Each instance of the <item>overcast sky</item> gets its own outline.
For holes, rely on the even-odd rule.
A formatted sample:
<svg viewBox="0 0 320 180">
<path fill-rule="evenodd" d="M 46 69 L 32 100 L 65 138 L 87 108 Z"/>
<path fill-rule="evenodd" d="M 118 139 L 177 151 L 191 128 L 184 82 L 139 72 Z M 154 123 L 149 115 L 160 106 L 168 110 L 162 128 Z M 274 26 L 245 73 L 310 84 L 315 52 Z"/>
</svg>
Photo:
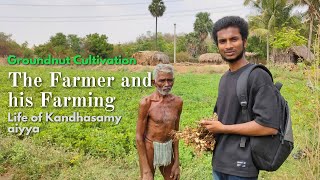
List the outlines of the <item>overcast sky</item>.
<svg viewBox="0 0 320 180">
<path fill-rule="evenodd" d="M 148 31 L 155 32 L 155 18 L 153 18 L 148 10 L 148 6 L 152 0 L 55 0 L 0 0 L 0 32 L 4 32 L 8 34 L 12 34 L 12 38 L 19 43 L 28 42 L 29 46 L 42 44 L 48 41 L 50 37 L 58 32 L 66 34 L 76 34 L 82 37 L 91 33 L 107 34 L 109 43 L 123 43 L 135 40 L 139 35 L 144 34 Z M 193 31 L 193 24 L 195 20 L 195 14 L 198 12 L 209 12 L 213 21 L 227 15 L 237 15 L 246 18 L 251 13 L 256 12 L 249 7 L 243 7 L 243 0 L 234 0 L 230 1 L 222 0 L 164 0 L 166 6 L 166 10 L 163 16 L 158 19 L 158 32 L 169 33 L 173 33 L 175 22 L 177 25 L 177 33 L 187 33 Z"/>
</svg>

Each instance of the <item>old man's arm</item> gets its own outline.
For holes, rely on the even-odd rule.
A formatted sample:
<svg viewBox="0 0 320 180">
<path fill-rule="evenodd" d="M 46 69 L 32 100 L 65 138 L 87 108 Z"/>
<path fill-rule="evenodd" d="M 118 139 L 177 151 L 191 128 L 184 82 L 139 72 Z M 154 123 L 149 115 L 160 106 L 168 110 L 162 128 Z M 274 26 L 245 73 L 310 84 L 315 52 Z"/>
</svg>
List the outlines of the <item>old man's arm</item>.
<svg viewBox="0 0 320 180">
<path fill-rule="evenodd" d="M 142 99 L 139 105 L 139 110 L 137 123 L 136 132 L 136 140 L 137 148 L 139 156 L 140 169 L 141 177 L 149 177 L 151 178 L 153 176 L 151 170 L 151 169 L 148 163 L 144 135 L 145 132 L 147 127 L 148 114 L 148 110 L 150 106 L 150 101 L 149 103 L 148 99 L 144 98 L 145 99 Z"/>
<path fill-rule="evenodd" d="M 178 140 L 174 140 L 173 146 L 174 156 L 174 163 L 172 168 L 170 177 L 174 179 L 180 179 L 180 175 L 179 162 L 179 142 Z M 178 107 L 179 111 L 178 114 L 178 118 L 175 124 L 175 130 L 178 131 L 179 129 L 180 116 L 182 111 L 183 102 L 182 99 L 178 98 Z"/>
</svg>

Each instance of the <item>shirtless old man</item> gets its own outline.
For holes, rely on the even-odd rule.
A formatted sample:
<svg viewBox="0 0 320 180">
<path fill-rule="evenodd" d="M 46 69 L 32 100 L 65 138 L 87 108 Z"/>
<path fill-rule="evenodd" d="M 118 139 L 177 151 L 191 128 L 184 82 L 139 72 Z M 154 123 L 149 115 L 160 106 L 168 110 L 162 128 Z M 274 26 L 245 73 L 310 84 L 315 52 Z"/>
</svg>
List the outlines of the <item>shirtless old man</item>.
<svg viewBox="0 0 320 180">
<path fill-rule="evenodd" d="M 171 139 L 170 133 L 174 130 L 178 130 L 180 117 L 182 110 L 183 101 L 180 97 L 170 94 L 172 88 L 174 83 L 173 67 L 168 64 L 158 64 L 155 68 L 153 74 L 154 79 L 153 83 L 156 88 L 156 91 L 150 95 L 142 99 L 140 103 L 139 110 L 136 133 L 136 140 L 139 157 L 140 171 L 141 178 L 144 180 L 153 180 L 156 168 L 158 167 L 165 180 L 180 179 L 178 141 Z"/>
</svg>

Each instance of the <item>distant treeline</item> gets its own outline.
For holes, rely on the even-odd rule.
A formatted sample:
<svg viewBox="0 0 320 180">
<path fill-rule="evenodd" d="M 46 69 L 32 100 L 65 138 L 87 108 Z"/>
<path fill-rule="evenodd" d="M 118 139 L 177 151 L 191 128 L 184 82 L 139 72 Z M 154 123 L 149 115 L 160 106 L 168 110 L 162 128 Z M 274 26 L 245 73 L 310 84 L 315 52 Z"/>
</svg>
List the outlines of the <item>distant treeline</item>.
<svg viewBox="0 0 320 180">
<path fill-rule="evenodd" d="M 294 1 L 261 1 L 249 0 L 244 2 L 244 6 L 251 6 L 257 10 L 257 14 L 248 17 L 249 29 L 249 36 L 247 40 L 247 44 L 246 51 L 255 53 L 260 59 L 269 59 L 269 55 L 277 50 L 283 51 L 292 46 L 307 45 L 309 50 L 313 51 L 313 41 L 316 37 L 319 24 L 320 14 L 320 0 L 313 0 L 309 3 Z M 55 57 L 61 57 L 79 55 L 83 56 L 94 55 L 98 55 L 101 57 L 112 57 L 121 55 L 123 57 L 131 57 L 135 52 L 142 51 L 160 51 L 165 53 L 170 56 L 170 61 L 173 61 L 174 38 L 173 34 L 166 34 L 158 33 L 157 39 L 156 34 L 149 31 L 145 34 L 142 34 L 134 41 L 121 44 L 109 44 L 107 35 L 95 33 L 87 35 L 83 37 L 73 34 L 66 35 L 62 33 L 57 33 L 49 38 L 49 42 L 29 48 L 27 42 L 20 45 L 11 38 L 11 35 L 0 32 L 0 57 L 4 57 L 10 55 L 15 55 L 19 57 L 25 57 L 29 58 L 46 56 L 50 54 Z M 210 18 L 210 13 L 206 12 L 201 12 L 196 14 L 196 19 L 193 25 L 195 31 L 185 34 L 178 34 L 176 40 L 177 62 L 186 61 L 196 61 L 200 54 L 218 52 L 217 48 L 212 39 L 211 33 L 214 23 Z M 294 8 L 302 5 L 309 6 L 308 10 L 304 13 L 297 13 Z"/>
</svg>

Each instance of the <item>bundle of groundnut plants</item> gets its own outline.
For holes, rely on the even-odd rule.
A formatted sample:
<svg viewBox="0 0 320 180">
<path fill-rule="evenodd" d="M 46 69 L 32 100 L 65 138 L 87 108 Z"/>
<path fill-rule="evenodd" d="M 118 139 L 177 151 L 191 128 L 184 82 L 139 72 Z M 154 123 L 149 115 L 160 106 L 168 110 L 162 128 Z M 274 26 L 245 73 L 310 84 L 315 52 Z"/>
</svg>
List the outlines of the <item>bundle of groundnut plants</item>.
<svg viewBox="0 0 320 180">
<path fill-rule="evenodd" d="M 171 133 L 172 137 L 176 140 L 182 140 L 189 146 L 190 146 L 194 147 L 196 152 L 198 153 L 206 151 L 211 151 L 214 149 L 215 141 L 214 134 L 210 132 L 205 128 L 200 125 L 200 123 L 195 127 L 187 127 L 182 131 L 172 131 Z M 212 121 L 213 120 L 217 120 L 217 116 L 215 113 L 212 118 L 208 118 L 200 120 L 199 123 L 203 120 L 208 120 Z"/>
</svg>

